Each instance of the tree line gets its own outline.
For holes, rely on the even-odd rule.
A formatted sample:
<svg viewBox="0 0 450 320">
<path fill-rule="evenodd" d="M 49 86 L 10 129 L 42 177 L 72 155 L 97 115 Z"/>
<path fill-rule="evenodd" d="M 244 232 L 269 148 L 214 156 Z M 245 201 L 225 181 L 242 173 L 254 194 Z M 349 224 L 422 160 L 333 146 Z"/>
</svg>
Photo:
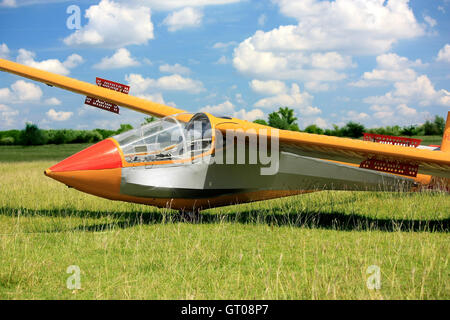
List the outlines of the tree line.
<svg viewBox="0 0 450 320">
<path fill-rule="evenodd" d="M 360 138 L 364 132 L 400 136 L 419 136 L 442 135 L 445 127 L 445 121 L 443 117 L 435 116 L 434 120 L 427 120 L 423 125 L 413 125 L 401 127 L 397 125 L 375 128 L 367 128 L 363 125 L 359 123 L 351 121 L 340 127 L 334 124 L 332 129 L 328 128 L 321 128 L 314 124 L 308 126 L 302 130 L 298 126 L 297 119 L 294 115 L 294 110 L 287 107 L 281 108 L 277 111 L 270 113 L 267 120 L 259 119 L 253 122 L 269 126 L 280 129 L 342 137 Z M 102 129 L 86 130 L 60 129 L 52 129 L 46 130 L 38 128 L 35 124 L 27 123 L 23 130 L 18 130 L 0 131 L 0 145 L 33 145 L 56 144 L 83 143 L 94 143 L 129 130 L 133 129 L 133 126 L 129 124 L 121 124 L 119 129 L 115 130 Z M 158 119 L 155 117 L 144 118 L 144 125 Z"/>
<path fill-rule="evenodd" d="M 397 126 L 399 125 L 374 128 L 367 128 L 362 124 L 356 122 L 350 121 L 341 127 L 334 125 L 332 129 L 328 128 L 321 128 L 315 124 L 311 124 L 301 131 L 297 123 L 297 119 L 294 115 L 294 110 L 289 108 L 281 108 L 277 111 L 273 112 L 268 115 L 268 120 L 258 119 L 253 122 L 269 126 L 280 129 L 296 131 L 333 136 L 343 137 L 358 138 L 362 137 L 364 132 L 371 133 L 399 136 L 424 136 L 443 135 L 445 124 L 444 118 L 439 116 L 435 116 L 434 120 L 427 120 L 421 125 Z"/>
</svg>

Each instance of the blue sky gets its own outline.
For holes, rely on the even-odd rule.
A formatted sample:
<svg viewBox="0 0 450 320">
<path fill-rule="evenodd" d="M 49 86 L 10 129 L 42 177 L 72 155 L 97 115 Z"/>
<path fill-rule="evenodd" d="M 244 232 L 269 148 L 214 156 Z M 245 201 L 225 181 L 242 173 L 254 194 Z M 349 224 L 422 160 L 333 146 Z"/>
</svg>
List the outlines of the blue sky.
<svg viewBox="0 0 450 320">
<path fill-rule="evenodd" d="M 445 116 L 450 108 L 450 1 L 384 0 L 280 0 L 266 1 L 232 0 L 134 0 L 70 1 L 0 0 L 0 57 L 94 83 L 96 76 L 131 85 L 131 94 L 194 112 L 203 111 L 251 120 L 265 117 L 280 106 L 288 106 L 294 109 L 301 128 L 313 123 L 325 128 L 352 120 L 369 126 L 418 124 L 437 115 Z M 1 72 L 0 77 L 0 130 L 23 128 L 27 120 L 45 128 L 118 128 L 122 122 L 137 125 L 143 121 L 144 115 L 122 108 L 120 115 L 83 105 L 84 97 Z M 73 17 L 78 7 L 80 11 L 80 26 Z M 75 10 L 67 10 L 75 4 Z"/>
</svg>

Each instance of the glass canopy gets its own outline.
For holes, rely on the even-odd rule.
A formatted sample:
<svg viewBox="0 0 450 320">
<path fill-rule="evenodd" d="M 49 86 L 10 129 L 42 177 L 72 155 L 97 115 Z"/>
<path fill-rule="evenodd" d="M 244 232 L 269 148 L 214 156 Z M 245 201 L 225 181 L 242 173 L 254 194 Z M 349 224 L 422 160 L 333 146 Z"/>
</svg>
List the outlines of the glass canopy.
<svg viewBox="0 0 450 320">
<path fill-rule="evenodd" d="M 119 144 L 125 158 L 125 161 L 129 163 L 143 163 L 161 161 L 185 160 L 192 159 L 211 150 L 212 146 L 212 137 L 211 124 L 208 117 L 204 113 L 190 114 L 185 113 L 166 117 L 113 137 Z M 189 122 L 184 122 L 187 118 Z"/>
</svg>

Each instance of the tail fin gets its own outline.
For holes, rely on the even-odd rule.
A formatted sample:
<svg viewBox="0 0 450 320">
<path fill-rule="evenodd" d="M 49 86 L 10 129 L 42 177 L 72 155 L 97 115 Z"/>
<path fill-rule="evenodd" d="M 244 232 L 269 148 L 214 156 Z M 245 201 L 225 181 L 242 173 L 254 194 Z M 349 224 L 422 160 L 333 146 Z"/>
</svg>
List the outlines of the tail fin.
<svg viewBox="0 0 450 320">
<path fill-rule="evenodd" d="M 447 117 L 446 124 L 443 135 L 441 146 L 441 151 L 448 152 L 450 152 L 450 112 L 449 110 Z"/>
</svg>

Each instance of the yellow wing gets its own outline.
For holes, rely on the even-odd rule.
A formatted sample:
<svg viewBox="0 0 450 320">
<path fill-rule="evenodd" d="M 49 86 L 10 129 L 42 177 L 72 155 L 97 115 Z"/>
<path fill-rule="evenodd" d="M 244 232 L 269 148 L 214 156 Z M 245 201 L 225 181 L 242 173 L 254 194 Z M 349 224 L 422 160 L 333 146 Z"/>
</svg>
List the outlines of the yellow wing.
<svg viewBox="0 0 450 320">
<path fill-rule="evenodd" d="M 442 143 L 441 151 L 435 151 L 395 145 L 383 144 L 372 142 L 352 139 L 283 130 L 279 130 L 279 141 L 280 151 L 284 151 L 293 153 L 304 156 L 329 160 L 358 164 L 369 158 L 374 158 L 382 160 L 393 160 L 419 165 L 419 173 L 443 177 L 450 178 L 450 111 L 449 113 Z M 227 121 L 217 121 L 216 128 L 220 130 L 225 134 L 227 129 L 253 129 L 257 131 L 260 129 L 268 129 L 268 136 L 271 136 L 272 130 L 268 127 L 233 118 Z"/>
<path fill-rule="evenodd" d="M 186 111 L 150 101 L 118 92 L 95 85 L 60 75 L 30 67 L 6 60 L 0 58 L 0 70 L 14 74 L 50 85 L 84 95 L 93 97 L 137 111 L 158 117 L 162 117 L 174 114 L 186 112 Z"/>
</svg>

